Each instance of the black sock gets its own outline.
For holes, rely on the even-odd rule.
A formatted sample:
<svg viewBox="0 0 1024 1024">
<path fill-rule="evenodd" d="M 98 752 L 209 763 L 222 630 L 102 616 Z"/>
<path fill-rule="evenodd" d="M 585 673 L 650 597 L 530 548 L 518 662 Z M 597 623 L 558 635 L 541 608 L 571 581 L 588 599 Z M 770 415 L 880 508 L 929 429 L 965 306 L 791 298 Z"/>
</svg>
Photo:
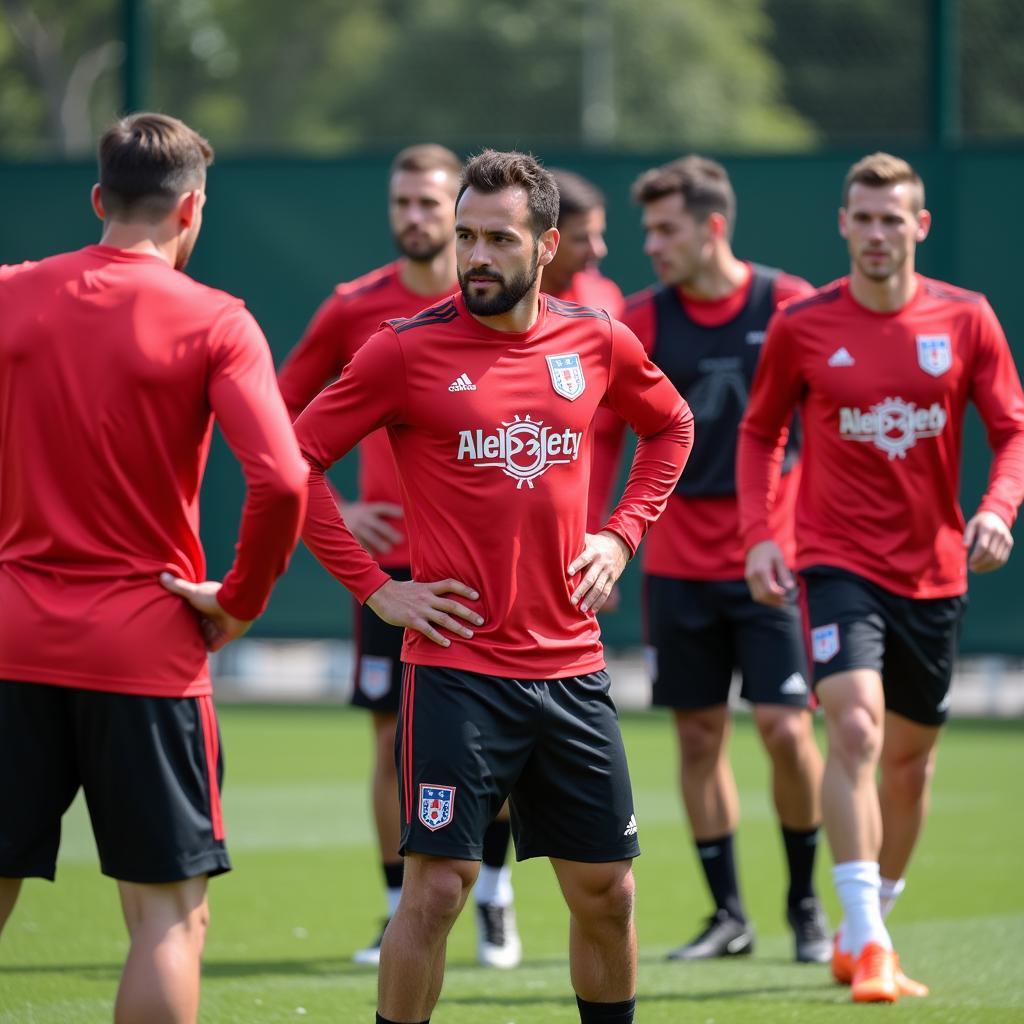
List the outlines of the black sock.
<svg viewBox="0 0 1024 1024">
<path fill-rule="evenodd" d="M 385 1018 L 378 1012 L 376 1015 L 376 1024 L 399 1024 L 399 1022 L 395 1022 Z M 424 1022 L 413 1022 L 413 1024 L 429 1024 L 429 1017 Z"/>
<path fill-rule="evenodd" d="M 511 833 L 511 826 L 508 820 L 494 820 L 487 828 L 483 838 L 482 863 L 487 866 L 500 869 L 505 865 L 507 857 Z"/>
<path fill-rule="evenodd" d="M 580 1024 L 633 1024 L 635 1012 L 636 1000 L 635 996 L 625 1001 L 608 1003 L 588 1002 L 577 996 L 577 1003 L 580 1015 Z"/>
<path fill-rule="evenodd" d="M 789 909 L 797 907 L 802 900 L 814 896 L 813 873 L 818 841 L 819 827 L 808 830 L 792 830 L 782 825 L 781 829 L 789 868 L 790 882 L 787 901 Z"/>
<path fill-rule="evenodd" d="M 400 860 L 396 863 L 381 863 L 387 889 L 402 888 L 404 873 L 404 860 Z"/>
<path fill-rule="evenodd" d="M 739 893 L 733 846 L 733 834 L 728 834 L 717 839 L 704 841 L 696 841 L 696 847 L 706 879 L 717 909 L 724 910 L 741 921 L 746 922 L 747 918 Z"/>
</svg>

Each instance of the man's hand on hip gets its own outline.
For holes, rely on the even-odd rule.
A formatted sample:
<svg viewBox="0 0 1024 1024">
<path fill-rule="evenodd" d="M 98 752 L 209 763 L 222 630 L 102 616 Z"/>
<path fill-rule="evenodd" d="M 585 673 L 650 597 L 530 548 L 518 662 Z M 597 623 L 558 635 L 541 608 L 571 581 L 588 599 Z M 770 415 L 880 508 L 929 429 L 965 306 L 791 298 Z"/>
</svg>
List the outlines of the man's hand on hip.
<svg viewBox="0 0 1024 1024">
<path fill-rule="evenodd" d="M 570 578 L 585 570 L 583 577 L 571 596 L 571 603 L 579 606 L 583 613 L 592 610 L 596 613 L 606 602 L 615 584 L 621 575 L 632 554 L 624 540 L 612 531 L 606 530 L 595 534 L 585 534 L 585 544 L 583 552 L 568 566 L 567 573 Z"/>
</svg>

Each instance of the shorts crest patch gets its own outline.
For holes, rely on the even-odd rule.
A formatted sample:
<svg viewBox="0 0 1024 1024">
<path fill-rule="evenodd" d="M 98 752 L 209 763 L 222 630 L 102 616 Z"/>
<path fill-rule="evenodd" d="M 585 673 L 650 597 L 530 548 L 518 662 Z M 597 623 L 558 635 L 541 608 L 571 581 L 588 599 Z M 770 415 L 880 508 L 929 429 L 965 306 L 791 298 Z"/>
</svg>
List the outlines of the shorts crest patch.
<svg viewBox="0 0 1024 1024">
<path fill-rule="evenodd" d="M 453 818 L 455 791 L 457 787 L 441 786 L 423 783 L 419 787 L 419 820 L 427 828 L 432 831 L 436 831 L 450 824 Z"/>
<path fill-rule="evenodd" d="M 368 698 L 372 700 L 378 700 L 386 695 L 391 688 L 392 666 L 392 660 L 386 657 L 363 655 L 360 659 L 358 686 L 361 692 Z"/>
<path fill-rule="evenodd" d="M 553 388 L 557 394 L 571 401 L 575 401 L 584 392 L 586 384 L 579 355 L 579 353 L 545 356 L 548 366 Z"/>
<path fill-rule="evenodd" d="M 811 632 L 813 660 L 817 663 L 825 663 L 831 660 L 840 650 L 839 632 L 837 623 L 832 623 L 814 628 Z"/>
</svg>

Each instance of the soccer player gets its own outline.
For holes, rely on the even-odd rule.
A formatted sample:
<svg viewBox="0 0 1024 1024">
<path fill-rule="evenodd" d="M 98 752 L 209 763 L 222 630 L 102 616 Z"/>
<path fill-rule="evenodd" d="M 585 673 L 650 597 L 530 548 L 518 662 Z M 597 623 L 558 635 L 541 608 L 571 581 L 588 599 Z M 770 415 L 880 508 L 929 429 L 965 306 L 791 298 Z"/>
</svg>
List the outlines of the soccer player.
<svg viewBox="0 0 1024 1024">
<path fill-rule="evenodd" d="M 206 654 L 242 634 L 259 615 L 299 536 L 308 475 L 277 388 L 270 351 L 258 326 L 239 300 L 181 274 L 200 232 L 211 147 L 183 122 L 160 114 L 137 114 L 117 122 L 101 137 L 93 207 L 104 223 L 100 245 L 0 270 L 0 393 L 4 398 L 0 446 L 0 845 L 0 928 L 10 915 L 24 877 L 54 878 L 62 817 L 80 787 L 85 791 L 102 871 L 116 879 L 131 943 L 113 1013 L 118 1024 L 158 1021 L 183 1024 L 197 1020 L 201 953 L 208 919 L 207 878 L 229 870 L 220 800 L 221 756 Z M 235 561 L 222 583 L 206 581 L 197 500 L 214 416 L 243 467 L 248 487 Z"/>
<path fill-rule="evenodd" d="M 824 711 L 829 739 L 823 786 L 824 820 L 833 854 L 834 880 L 844 913 L 831 964 L 837 981 L 851 983 L 854 1002 L 893 1002 L 901 995 L 926 995 L 927 989 L 901 973 L 884 920 L 897 896 L 924 818 L 937 741 L 949 707 L 949 690 L 969 569 L 982 573 L 1001 568 L 1011 552 L 1011 526 L 1024 493 L 1024 397 L 1010 349 L 985 297 L 915 273 L 915 247 L 926 239 L 931 222 L 920 177 L 904 160 L 879 152 L 856 162 L 845 179 L 838 227 L 850 250 L 850 275 L 786 306 L 772 321 L 741 433 L 739 467 L 741 526 L 747 550 L 747 579 L 756 600 L 780 606 L 794 582 L 773 521 L 780 437 L 794 408 L 799 408 L 806 453 L 798 498 L 796 568 L 800 571 L 811 633 L 816 693 Z M 969 398 L 982 416 L 994 454 L 987 491 L 966 527 L 958 501 L 963 418 Z"/>
<path fill-rule="evenodd" d="M 744 580 L 744 549 L 740 540 L 735 477 L 737 434 L 768 320 L 780 302 L 813 290 L 805 280 L 736 258 L 730 243 L 736 216 L 736 196 L 723 166 L 693 154 L 643 173 L 634 184 L 633 196 L 642 208 L 646 252 L 661 283 L 628 299 L 624 319 L 689 404 L 695 418 L 695 447 L 686 472 L 644 544 L 643 562 L 648 636 L 655 658 L 653 704 L 672 709 L 679 743 L 681 787 L 689 825 L 715 909 L 698 936 L 669 953 L 669 959 L 692 960 L 752 953 L 755 939 L 739 890 L 733 840 L 739 821 L 738 795 L 728 756 L 730 680 L 735 667 L 742 673 L 742 696 L 751 703 L 757 729 L 771 763 L 773 796 L 788 865 L 787 920 L 794 934 L 797 961 L 825 962 L 831 953 L 827 928 L 812 880 L 820 820 L 821 757 L 813 735 L 803 629 L 795 600 L 770 608 L 753 601 Z M 787 551 L 792 551 L 793 501 L 798 473 L 795 446 L 786 452 L 781 495 L 771 521 Z"/>
<path fill-rule="evenodd" d="M 553 179 L 529 156 L 487 150 L 466 165 L 457 206 L 456 240 L 460 293 L 409 319 L 391 321 L 358 351 L 338 382 L 319 395 L 295 423 L 300 446 L 311 465 L 311 507 L 304 530 L 306 542 L 331 573 L 386 621 L 407 627 L 402 655 L 406 664 L 399 728 L 402 851 L 407 860 L 402 900 L 384 935 L 380 958 L 378 1024 L 428 1020 L 443 982 L 446 939 L 477 873 L 485 826 L 509 795 L 518 857 L 550 856 L 571 913 L 570 969 L 582 1021 L 628 1024 L 634 1015 L 636 960 L 631 861 L 638 852 L 636 823 L 626 762 L 594 615 L 673 488 L 690 445 L 690 417 L 684 403 L 629 331 L 604 312 L 539 295 L 539 274 L 557 249 L 558 192 Z M 394 580 L 352 539 L 322 473 L 369 432 L 387 426 L 399 469 L 415 583 Z M 623 497 L 601 533 L 585 533 L 591 424 L 599 403 L 606 402 L 632 425 L 641 438 Z"/>
<path fill-rule="evenodd" d="M 322 305 L 279 373 L 279 385 L 293 420 L 327 383 L 337 378 L 361 345 L 389 318 L 408 317 L 457 290 L 454 237 L 455 200 L 463 163 L 453 152 L 440 145 L 424 144 L 405 148 L 393 160 L 389 177 L 389 218 L 400 258 L 355 280 L 340 284 Z M 399 854 L 398 787 L 394 749 L 401 682 L 402 629 L 384 622 L 363 605 L 355 601 L 354 617 L 357 641 L 353 703 L 371 712 L 375 747 L 371 794 L 387 902 L 386 926 L 401 896 L 403 860 Z M 359 498 L 343 505 L 346 524 L 367 551 L 396 579 L 410 579 L 410 557 L 394 460 L 386 431 L 377 429 L 359 444 Z M 484 838 L 481 872 L 475 887 L 478 961 L 487 966 L 510 968 L 519 964 L 522 952 L 514 914 L 511 870 L 507 865 L 511 831 L 507 808 L 489 825 Z M 375 965 L 379 962 L 380 935 L 369 946 L 354 953 L 354 962 Z M 452 391 L 468 386 L 455 380 Z"/>
</svg>

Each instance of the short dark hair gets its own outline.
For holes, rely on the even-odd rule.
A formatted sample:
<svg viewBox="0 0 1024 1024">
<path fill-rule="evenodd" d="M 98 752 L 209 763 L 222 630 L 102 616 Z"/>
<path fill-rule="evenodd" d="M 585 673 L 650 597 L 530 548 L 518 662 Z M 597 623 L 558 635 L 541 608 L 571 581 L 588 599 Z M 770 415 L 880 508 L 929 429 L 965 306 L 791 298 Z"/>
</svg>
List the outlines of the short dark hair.
<svg viewBox="0 0 1024 1024">
<path fill-rule="evenodd" d="M 160 113 L 138 113 L 119 119 L 102 134 L 98 145 L 99 184 L 105 213 L 117 219 L 158 221 L 170 213 L 179 196 L 204 185 L 207 167 L 213 162 L 213 150 L 208 141 L 180 120 Z"/>
<path fill-rule="evenodd" d="M 682 196 L 685 208 L 698 222 L 704 222 L 712 212 L 722 214 L 730 228 L 734 226 L 736 214 L 736 199 L 728 174 L 722 165 L 706 157 L 691 154 L 644 172 L 633 184 L 632 195 L 635 202 L 643 204 L 677 193 Z"/>
<path fill-rule="evenodd" d="M 486 149 L 469 161 L 463 170 L 457 203 L 468 188 L 487 194 L 514 187 L 521 187 L 527 192 L 530 223 L 535 237 L 557 226 L 559 215 L 559 190 L 554 178 L 532 155 L 516 151 L 503 152 Z"/>
<path fill-rule="evenodd" d="M 848 171 L 843 183 L 842 203 L 844 207 L 848 206 L 850 190 L 854 184 L 860 184 L 870 187 L 884 187 L 900 184 L 910 184 L 913 194 L 913 206 L 915 214 L 925 207 L 925 195 L 923 181 L 914 168 L 904 159 L 880 151 L 866 156 L 854 164 Z"/>
<path fill-rule="evenodd" d="M 428 143 L 413 145 L 405 148 L 396 155 L 391 164 L 390 172 L 391 176 L 400 171 L 427 172 L 441 170 L 449 173 L 458 180 L 464 168 L 461 159 L 451 150 L 438 144 Z"/>
<path fill-rule="evenodd" d="M 606 204 L 605 195 L 596 185 L 575 172 L 559 168 L 551 168 L 550 173 L 554 177 L 559 193 L 559 226 L 567 217 L 588 213 L 595 209 L 603 209 Z"/>
</svg>

